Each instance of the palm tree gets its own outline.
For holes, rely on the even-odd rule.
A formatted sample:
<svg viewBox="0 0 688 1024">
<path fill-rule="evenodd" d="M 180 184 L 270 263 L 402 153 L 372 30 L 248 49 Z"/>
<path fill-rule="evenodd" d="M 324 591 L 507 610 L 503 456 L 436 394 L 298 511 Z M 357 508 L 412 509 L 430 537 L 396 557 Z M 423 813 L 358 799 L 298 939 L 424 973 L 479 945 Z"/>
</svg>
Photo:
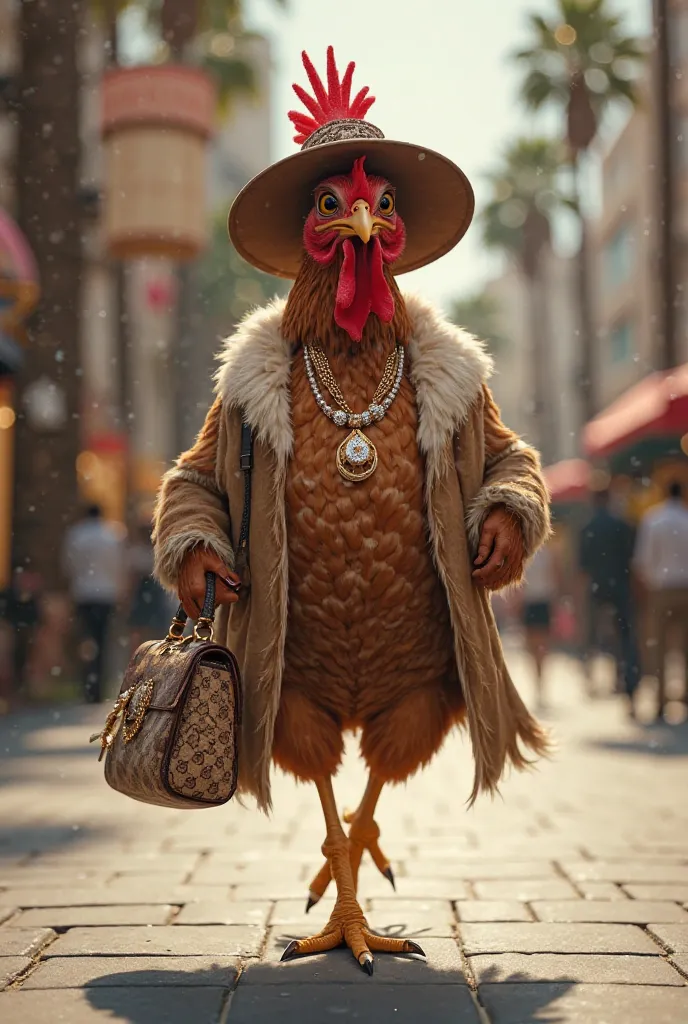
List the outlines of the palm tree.
<svg viewBox="0 0 688 1024">
<path fill-rule="evenodd" d="M 499 305 L 493 297 L 483 290 L 475 292 L 456 299 L 452 303 L 449 310 L 449 317 L 456 324 L 465 329 L 485 343 L 488 350 L 493 356 L 497 356 L 506 348 L 507 342 L 500 329 L 498 322 L 500 311 Z"/>
<path fill-rule="evenodd" d="M 574 200 L 579 210 L 580 238 L 577 283 L 577 301 L 580 316 L 581 368 L 580 384 L 583 420 L 588 420 L 596 411 L 593 351 L 593 335 L 588 262 L 586 225 L 580 201 L 580 159 L 591 147 L 606 111 L 620 102 L 636 105 L 638 101 L 635 79 L 645 55 L 640 41 L 624 32 L 622 17 L 611 13 L 609 0 L 555 0 L 556 12 L 550 19 L 533 13 L 529 19 L 533 40 L 531 45 L 515 54 L 515 59 L 526 67 L 521 92 L 526 105 L 534 111 L 550 105 L 559 108 L 566 116 L 566 137 L 572 169 Z"/>
<path fill-rule="evenodd" d="M 481 214 L 483 239 L 487 247 L 502 251 L 519 269 L 526 284 L 529 302 L 529 323 L 533 360 L 533 408 L 537 439 L 546 460 L 551 456 L 554 436 L 551 421 L 553 411 L 548 398 L 548 365 L 546 296 L 543 281 L 543 257 L 551 242 L 551 216 L 559 209 L 570 207 L 571 201 L 561 192 L 558 181 L 562 163 L 561 145 L 545 138 L 520 138 L 511 143 L 504 152 L 501 164 L 486 176 L 491 185 L 492 197 Z"/>
</svg>

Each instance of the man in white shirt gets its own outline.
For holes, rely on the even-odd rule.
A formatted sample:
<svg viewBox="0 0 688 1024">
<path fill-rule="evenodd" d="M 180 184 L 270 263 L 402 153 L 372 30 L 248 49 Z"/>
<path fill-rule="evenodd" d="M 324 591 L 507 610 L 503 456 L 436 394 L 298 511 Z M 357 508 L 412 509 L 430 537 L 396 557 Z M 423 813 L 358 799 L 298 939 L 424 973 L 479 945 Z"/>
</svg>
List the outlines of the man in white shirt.
<svg viewBox="0 0 688 1024">
<path fill-rule="evenodd" d="M 86 516 L 69 529 L 65 538 L 63 555 L 65 570 L 69 580 L 71 596 L 81 623 L 83 640 L 82 657 L 84 664 L 84 689 L 86 702 L 95 703 L 101 701 L 108 629 L 112 613 L 118 600 L 122 596 L 124 583 L 124 557 L 123 538 L 114 526 L 104 521 L 100 507 L 92 504 L 87 510 Z"/>
<path fill-rule="evenodd" d="M 634 558 L 634 569 L 648 595 L 648 646 L 654 647 L 659 685 L 657 717 L 663 717 L 666 700 L 666 680 L 665 665 L 668 634 L 675 629 L 679 635 L 688 673 L 688 509 L 684 503 L 681 483 L 671 483 L 667 500 L 646 513 L 638 529 Z"/>
</svg>

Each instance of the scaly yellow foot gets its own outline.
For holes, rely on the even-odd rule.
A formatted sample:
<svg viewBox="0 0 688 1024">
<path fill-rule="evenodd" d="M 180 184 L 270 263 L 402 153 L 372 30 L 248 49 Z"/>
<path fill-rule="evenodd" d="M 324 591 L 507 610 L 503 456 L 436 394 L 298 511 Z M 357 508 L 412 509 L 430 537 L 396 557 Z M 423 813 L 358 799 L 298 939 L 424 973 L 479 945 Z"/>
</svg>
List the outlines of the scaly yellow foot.
<svg viewBox="0 0 688 1024">
<path fill-rule="evenodd" d="M 325 928 L 315 936 L 301 940 L 292 940 L 285 949 L 281 961 L 287 961 L 297 956 L 325 952 L 345 944 L 350 948 L 354 956 L 369 975 L 373 974 L 374 966 L 373 952 L 404 954 L 414 953 L 425 955 L 420 945 L 410 939 L 399 939 L 378 935 L 370 931 L 358 904 L 355 904 L 358 912 L 344 916 L 341 920 L 333 914 Z"/>
<path fill-rule="evenodd" d="M 338 892 L 336 903 L 327 925 L 317 934 L 309 938 L 290 941 L 281 958 L 283 962 L 300 955 L 309 955 L 328 951 L 344 944 L 348 946 L 361 966 L 372 976 L 373 970 L 373 952 L 424 954 L 422 948 L 412 940 L 386 937 L 371 932 L 361 908 L 355 897 L 355 889 L 351 861 L 351 851 L 358 848 L 358 841 L 354 844 L 342 834 L 340 839 L 325 841 L 323 852 L 327 858 L 328 877 L 334 877 Z"/>
<path fill-rule="evenodd" d="M 358 874 L 364 850 L 369 852 L 374 863 L 383 876 L 387 878 L 393 889 L 396 889 L 394 876 L 390 863 L 379 846 L 380 829 L 373 817 L 360 811 L 354 813 L 346 811 L 342 818 L 350 826 L 348 839 L 350 863 L 353 877 L 354 887 L 357 888 Z M 319 902 L 327 890 L 331 877 L 330 863 L 327 860 L 310 884 L 306 909 L 306 913 Z"/>
</svg>

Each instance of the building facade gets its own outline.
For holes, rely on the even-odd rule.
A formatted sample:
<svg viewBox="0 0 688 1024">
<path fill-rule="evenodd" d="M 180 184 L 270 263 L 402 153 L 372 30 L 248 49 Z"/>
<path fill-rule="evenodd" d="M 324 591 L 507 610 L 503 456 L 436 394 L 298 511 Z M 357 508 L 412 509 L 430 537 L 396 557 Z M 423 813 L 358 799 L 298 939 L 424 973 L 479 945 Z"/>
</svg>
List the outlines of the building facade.
<svg viewBox="0 0 688 1024">
<path fill-rule="evenodd" d="M 655 160 L 658 145 L 656 117 L 654 113 L 650 68 L 640 90 L 640 103 L 605 154 L 602 164 L 602 211 L 594 230 L 594 272 L 597 339 L 598 404 L 604 407 L 639 380 L 662 365 L 661 340 L 658 316 L 661 300 L 659 274 L 658 194 L 660 187 Z M 676 285 L 676 347 L 679 364 L 688 360 L 688 0 L 670 0 L 670 37 L 672 69 L 672 108 L 674 143 L 674 270 Z"/>
<path fill-rule="evenodd" d="M 576 391 L 577 362 L 576 321 L 572 298 L 575 281 L 575 266 L 573 262 L 550 251 L 543 257 L 539 294 L 536 298 L 544 326 L 542 334 L 544 366 L 537 367 L 531 327 L 530 292 L 528 284 L 516 266 L 508 264 L 503 273 L 486 284 L 485 291 L 494 303 L 497 331 L 503 342 L 495 358 L 495 371 L 492 387 L 505 421 L 522 436 L 538 446 L 545 462 L 549 463 L 575 456 L 577 447 L 578 403 Z M 542 401 L 538 406 L 536 387 L 538 371 L 544 381 Z"/>
</svg>

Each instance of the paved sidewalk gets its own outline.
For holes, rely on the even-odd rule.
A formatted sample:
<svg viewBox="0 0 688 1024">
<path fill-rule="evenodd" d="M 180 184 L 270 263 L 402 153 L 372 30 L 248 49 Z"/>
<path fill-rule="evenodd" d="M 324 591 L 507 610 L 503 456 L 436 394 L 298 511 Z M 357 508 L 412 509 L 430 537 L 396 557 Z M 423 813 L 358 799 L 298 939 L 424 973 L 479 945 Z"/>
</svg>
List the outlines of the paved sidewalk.
<svg viewBox="0 0 688 1024">
<path fill-rule="evenodd" d="M 379 814 L 383 848 L 393 860 L 398 893 L 367 864 L 361 872 L 360 893 L 374 929 L 414 936 L 426 950 L 428 960 L 377 956 L 374 978 L 365 977 L 347 950 L 281 965 L 278 958 L 288 939 L 316 931 L 330 908 L 320 906 L 307 918 L 303 914 L 309 877 L 320 864 L 323 825 L 313 789 L 278 779 L 272 820 L 235 805 L 216 811 L 188 813 L 141 806 L 108 790 L 87 737 L 103 717 L 101 709 L 38 712 L 0 721 L 0 950 L 1 1024 L 124 1022 L 132 1024 L 329 1024 L 340 1020 L 388 1024 L 688 1024 L 688 726 L 639 726 L 627 721 L 621 704 L 611 699 L 584 702 L 578 670 L 563 659 L 555 663 L 550 720 L 560 741 L 558 756 L 535 773 L 507 780 L 501 801 L 482 800 L 471 813 L 463 805 L 470 786 L 470 757 L 464 740 L 452 739 L 430 769 L 404 787 L 384 793 Z M 337 784 L 342 804 L 355 805 L 365 778 L 353 756 Z M 511 658 L 517 680 L 528 696 L 524 662 L 516 653 Z"/>
</svg>

